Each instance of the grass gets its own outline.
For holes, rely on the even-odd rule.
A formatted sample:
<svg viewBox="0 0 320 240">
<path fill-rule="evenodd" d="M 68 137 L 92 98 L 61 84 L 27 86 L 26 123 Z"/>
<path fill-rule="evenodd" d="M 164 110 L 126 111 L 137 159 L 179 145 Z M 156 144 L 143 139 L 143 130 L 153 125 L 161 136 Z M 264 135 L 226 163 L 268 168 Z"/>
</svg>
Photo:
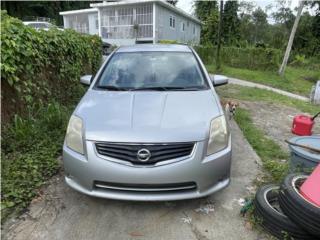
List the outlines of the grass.
<svg viewBox="0 0 320 240">
<path fill-rule="evenodd" d="M 284 159 L 288 159 L 288 154 L 281 149 L 280 146 L 271 139 L 266 137 L 265 133 L 256 127 L 253 122 L 248 111 L 244 109 L 238 109 L 235 118 L 236 121 L 243 133 L 245 137 L 256 152 L 262 161 L 264 167 L 270 174 L 272 178 L 271 181 L 277 182 L 281 181 L 288 171 L 288 164 L 280 161 Z"/>
<path fill-rule="evenodd" d="M 288 159 L 289 155 L 281 149 L 281 147 L 274 141 L 268 137 L 266 135 L 263 131 L 257 128 L 251 119 L 249 111 L 244 109 L 239 108 L 235 116 L 235 120 L 242 131 L 245 137 L 260 158 L 262 162 L 263 167 L 269 174 L 264 175 L 263 179 L 257 180 L 256 179 L 255 184 L 259 186 L 266 183 L 266 182 L 270 183 L 271 182 L 279 184 L 289 172 L 289 166 L 287 161 L 282 161 L 280 160 Z M 256 217 L 254 214 L 254 195 L 251 195 L 248 199 L 248 205 L 244 211 L 246 218 L 254 227 L 260 231 L 264 231 L 261 227 L 261 219 Z M 274 238 L 270 236 L 270 239 L 274 239 Z"/>
<path fill-rule="evenodd" d="M 219 96 L 226 98 L 232 98 L 241 100 L 252 101 L 263 101 L 287 106 L 295 108 L 307 113 L 312 114 L 319 112 L 319 106 L 314 105 L 307 102 L 305 102 L 282 95 L 276 93 L 271 91 L 262 89 L 246 87 L 232 84 L 227 85 L 216 88 L 217 92 L 218 92 Z"/>
<path fill-rule="evenodd" d="M 288 159 L 287 153 L 283 151 L 277 143 L 271 139 L 261 130 L 256 127 L 251 119 L 249 111 L 240 108 L 235 116 L 236 121 L 243 133 L 245 137 L 261 159 L 264 167 L 270 174 L 272 178 L 271 181 L 279 181 L 286 175 L 288 168 L 286 163 L 280 161 L 284 159 Z M 312 104 L 281 95 L 268 90 L 253 88 L 230 84 L 219 87 L 216 89 L 220 97 L 225 98 L 230 98 L 248 101 L 262 101 L 292 107 L 312 115 L 319 111 L 319 106 L 313 105 Z"/>
<path fill-rule="evenodd" d="M 61 153 L 62 146 L 67 123 L 72 110 L 72 108 L 63 106 L 57 103 L 51 103 L 35 109 L 30 109 L 30 114 L 23 118 L 16 115 L 13 122 L 2 126 L 1 179 L 1 218 L 2 222 L 12 213 L 17 213 L 27 207 L 29 203 L 38 193 L 38 189 L 53 175 L 59 170 L 60 166 L 57 158 Z"/>
<path fill-rule="evenodd" d="M 312 87 L 316 81 L 320 79 L 320 70 L 310 70 L 302 68 L 294 68 L 290 66 L 286 68 L 285 76 L 283 77 L 279 76 L 276 71 L 270 71 L 252 70 L 223 66 L 221 73 L 228 76 L 266 85 L 283 90 L 305 96 L 309 96 Z M 210 73 L 216 73 L 215 65 L 207 65 L 206 67 Z"/>
</svg>

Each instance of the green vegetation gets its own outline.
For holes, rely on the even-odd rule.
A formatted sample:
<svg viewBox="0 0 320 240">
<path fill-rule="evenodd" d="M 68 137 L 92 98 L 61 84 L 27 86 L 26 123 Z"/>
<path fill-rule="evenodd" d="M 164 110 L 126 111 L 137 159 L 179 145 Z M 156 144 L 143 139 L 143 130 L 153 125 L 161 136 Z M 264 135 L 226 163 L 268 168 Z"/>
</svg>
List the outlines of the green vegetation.
<svg viewBox="0 0 320 240">
<path fill-rule="evenodd" d="M 266 136 L 264 132 L 256 127 L 252 120 L 248 111 L 240 108 L 235 116 L 236 121 L 246 138 L 261 159 L 264 167 L 270 174 L 272 178 L 270 181 L 279 181 L 287 172 L 288 168 L 287 163 L 280 161 L 284 159 L 288 159 L 288 155 L 280 147 L 276 142 Z M 303 101 L 297 100 L 266 90 L 229 84 L 229 85 L 218 87 L 217 91 L 220 97 L 225 98 L 230 98 L 248 101 L 261 101 L 279 104 L 295 108 L 310 114 L 314 114 L 319 111 L 319 107 Z"/>
<path fill-rule="evenodd" d="M 163 44 L 176 44 L 179 42 L 175 40 L 168 40 L 162 39 L 164 40 L 159 40 L 158 43 Z"/>
<path fill-rule="evenodd" d="M 294 93 L 306 96 L 309 96 L 311 88 L 320 77 L 320 70 L 310 70 L 303 68 L 299 68 L 287 67 L 285 77 L 279 76 L 276 72 L 268 71 L 251 70 L 224 66 L 221 73 L 228 76 L 266 85 L 283 90 Z M 214 65 L 207 65 L 207 70 L 212 73 L 216 72 Z"/>
<path fill-rule="evenodd" d="M 246 87 L 232 84 L 228 84 L 228 85 L 217 88 L 217 93 L 218 91 L 219 96 L 226 98 L 231 98 L 248 101 L 263 101 L 271 103 L 275 103 L 280 104 L 291 107 L 296 108 L 302 111 L 310 114 L 314 114 L 319 111 L 319 106 L 314 105 L 309 103 L 298 100 L 282 95 L 276 93 L 271 91 L 262 89 Z"/>
<path fill-rule="evenodd" d="M 217 1 L 195 1 L 194 4 L 195 13 L 198 19 L 202 21 L 203 23 L 207 23 L 202 25 L 201 34 L 201 43 L 205 45 L 208 44 L 212 44 L 216 45 L 217 43 L 218 36 L 217 31 L 218 33 L 219 13 L 218 5 Z"/>
<path fill-rule="evenodd" d="M 235 114 L 235 119 L 241 130 L 248 141 L 253 148 L 261 159 L 264 167 L 270 174 L 272 178 L 272 181 L 281 181 L 286 174 L 288 170 L 288 163 L 282 163 L 281 160 L 288 158 L 288 154 L 283 151 L 278 144 L 277 144 L 272 140 L 266 136 L 264 132 L 263 132 L 255 126 L 251 119 L 248 111 L 243 109 L 238 109 L 236 116 Z"/>
<path fill-rule="evenodd" d="M 66 127 L 72 108 L 64 107 L 57 103 L 51 103 L 46 106 L 39 107 L 37 111 L 30 109 L 30 115 L 24 118 L 20 118 L 17 114 L 11 124 L 7 124 L 6 128 L 2 132 L 2 150 L 1 157 L 2 179 L 1 184 L 2 192 L 1 207 L 2 219 L 5 219 L 8 215 L 14 211 L 19 211 L 28 206 L 29 202 L 38 194 L 38 188 L 44 184 L 48 178 L 57 172 L 60 166 L 57 157 L 61 154 L 61 150 Z"/>
<path fill-rule="evenodd" d="M 59 25 L 63 25 L 63 17 L 59 15 L 59 12 L 64 11 L 83 9 L 90 7 L 90 1 L 58 1 L 54 2 L 46 1 L 25 1 L 21 2 L 13 1 L 1 1 L 1 9 L 6 10 L 10 16 L 16 17 L 22 19 L 27 16 L 32 16 L 43 17 L 45 16 L 51 19 L 55 24 Z M 34 20 L 33 18 L 28 20 Z"/>
<path fill-rule="evenodd" d="M 267 48 L 279 49 L 284 53 L 295 18 L 295 12 L 289 6 L 286 1 L 277 1 L 271 5 L 276 8 L 271 10 L 269 5 L 264 9 L 260 8 L 254 1 L 225 1 L 222 13 L 222 46 L 245 48 L 250 47 L 266 49 Z M 293 44 L 293 49 L 292 58 L 296 55 L 302 55 L 308 58 L 318 56 L 320 52 L 320 31 L 319 27 L 320 21 L 320 1 L 305 2 L 304 8 L 312 8 L 315 14 L 310 15 L 309 11 L 304 11 L 301 17 L 297 30 Z M 219 1 L 195 1 L 194 6 L 195 14 L 203 23 L 201 34 L 201 44 L 207 46 L 216 46 L 218 37 L 219 11 L 220 6 Z M 272 18 L 273 21 L 268 21 L 268 18 Z"/>
<path fill-rule="evenodd" d="M 62 31 L 55 29 L 48 31 L 37 31 L 30 27 L 25 26 L 20 20 L 10 17 L 3 11 L 1 15 L 1 54 L 2 60 L 1 64 L 2 102 L 4 107 L 2 110 L 2 121 L 6 122 L 15 114 L 23 114 L 28 106 L 43 103 L 54 100 L 60 103 L 68 103 L 71 98 L 78 97 L 79 87 L 79 78 L 81 74 L 90 73 L 95 73 L 101 62 L 102 41 L 98 36 L 82 35 L 72 30 L 68 30 Z"/>
<path fill-rule="evenodd" d="M 281 57 L 281 51 L 277 49 L 265 48 L 267 49 L 259 48 L 249 48 L 227 47 L 222 47 L 220 51 L 220 56 L 222 64 L 233 67 L 237 67 L 241 68 L 252 69 L 276 70 L 279 65 Z M 213 64 L 211 66 L 216 66 L 215 64 L 216 47 L 205 46 L 199 46 L 194 48 L 195 49 L 204 63 L 207 64 Z"/>
<path fill-rule="evenodd" d="M 68 120 L 75 104 L 83 94 L 85 89 L 79 84 L 80 75 L 87 73 L 94 74 L 100 65 L 101 57 L 101 40 L 96 36 L 82 35 L 71 30 L 63 31 L 56 30 L 44 31 L 37 31 L 29 27 L 24 26 L 21 21 L 8 16 L 5 12 L 1 12 L 1 52 L 2 56 L 1 69 L 1 87 L 2 110 L 1 114 L 2 122 L 1 129 L 2 133 L 1 150 L 1 186 L 2 190 L 1 197 L 1 206 L 2 220 L 7 217 L 10 213 L 21 210 L 27 206 L 32 198 L 36 196 L 39 188 L 59 169 L 59 163 L 57 159 L 61 152 L 65 132 Z"/>
</svg>

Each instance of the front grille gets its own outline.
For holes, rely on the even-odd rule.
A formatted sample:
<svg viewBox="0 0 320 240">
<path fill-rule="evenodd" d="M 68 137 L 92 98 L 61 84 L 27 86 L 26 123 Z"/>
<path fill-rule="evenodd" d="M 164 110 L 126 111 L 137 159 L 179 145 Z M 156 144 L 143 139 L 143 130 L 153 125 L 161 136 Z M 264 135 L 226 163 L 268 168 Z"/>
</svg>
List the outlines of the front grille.
<svg viewBox="0 0 320 240">
<path fill-rule="evenodd" d="M 128 161 L 134 164 L 154 164 L 158 162 L 184 157 L 190 155 L 194 147 L 194 143 L 181 143 L 159 144 L 134 144 L 118 143 L 96 142 L 96 146 L 97 152 L 101 155 L 110 157 L 121 160 Z M 138 152 L 143 149 L 150 152 L 150 157 L 147 161 L 142 161 L 138 156 Z"/>
<path fill-rule="evenodd" d="M 136 192 L 140 192 L 157 193 L 162 192 L 160 193 L 169 192 L 174 192 L 189 191 L 194 190 L 198 187 L 197 186 L 195 182 L 174 183 L 164 184 L 133 184 L 117 183 L 103 182 L 99 181 L 95 181 L 94 183 L 94 187 L 100 189 L 102 189 L 112 191 L 119 191 Z"/>
</svg>

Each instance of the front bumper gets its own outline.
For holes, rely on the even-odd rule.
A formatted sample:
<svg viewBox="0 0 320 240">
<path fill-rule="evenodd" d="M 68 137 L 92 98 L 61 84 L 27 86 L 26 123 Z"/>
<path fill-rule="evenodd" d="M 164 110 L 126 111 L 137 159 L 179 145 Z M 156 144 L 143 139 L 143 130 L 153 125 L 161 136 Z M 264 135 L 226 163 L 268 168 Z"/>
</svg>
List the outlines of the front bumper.
<svg viewBox="0 0 320 240">
<path fill-rule="evenodd" d="M 228 186 L 230 182 L 231 154 L 231 137 L 227 148 L 215 154 L 209 156 L 205 156 L 205 141 L 196 143 L 195 148 L 191 156 L 181 161 L 159 166 L 150 167 L 134 166 L 129 166 L 107 160 L 107 159 L 99 157 L 96 153 L 93 141 L 86 141 L 86 145 L 87 157 L 73 151 L 64 144 L 63 151 L 63 157 L 66 177 L 65 175 L 66 183 L 72 188 L 80 192 L 91 196 L 105 198 L 126 200 L 145 201 L 163 201 L 187 199 L 197 198 L 207 196 Z M 146 184 L 150 186 L 162 184 L 176 184 L 188 182 L 193 182 L 197 185 L 195 189 L 183 191 L 161 191 L 145 192 L 133 190 L 127 190 L 105 189 L 95 187 L 95 182 L 102 182 L 122 184 Z"/>
</svg>

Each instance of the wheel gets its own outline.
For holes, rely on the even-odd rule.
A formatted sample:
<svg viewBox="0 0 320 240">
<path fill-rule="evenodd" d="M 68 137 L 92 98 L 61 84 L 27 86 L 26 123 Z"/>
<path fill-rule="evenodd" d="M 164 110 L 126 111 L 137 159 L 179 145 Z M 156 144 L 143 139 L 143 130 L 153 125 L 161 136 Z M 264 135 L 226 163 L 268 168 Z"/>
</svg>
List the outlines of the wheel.
<svg viewBox="0 0 320 240">
<path fill-rule="evenodd" d="M 312 236 L 292 221 L 284 214 L 279 206 L 278 198 L 279 190 L 279 186 L 275 185 L 267 185 L 258 189 L 255 197 L 254 204 L 255 205 L 254 214 L 257 220 L 265 230 L 271 234 L 279 239 L 297 239 L 301 240 L 314 239 L 314 237 Z"/>
<path fill-rule="evenodd" d="M 291 218 L 295 222 L 307 231 L 320 239 L 320 207 L 316 205 L 309 201 L 305 198 L 299 193 L 299 189 L 302 184 L 307 178 L 309 176 L 303 175 L 291 174 L 286 177 L 281 186 L 279 194 L 279 201 L 281 208 L 287 216 Z"/>
</svg>

